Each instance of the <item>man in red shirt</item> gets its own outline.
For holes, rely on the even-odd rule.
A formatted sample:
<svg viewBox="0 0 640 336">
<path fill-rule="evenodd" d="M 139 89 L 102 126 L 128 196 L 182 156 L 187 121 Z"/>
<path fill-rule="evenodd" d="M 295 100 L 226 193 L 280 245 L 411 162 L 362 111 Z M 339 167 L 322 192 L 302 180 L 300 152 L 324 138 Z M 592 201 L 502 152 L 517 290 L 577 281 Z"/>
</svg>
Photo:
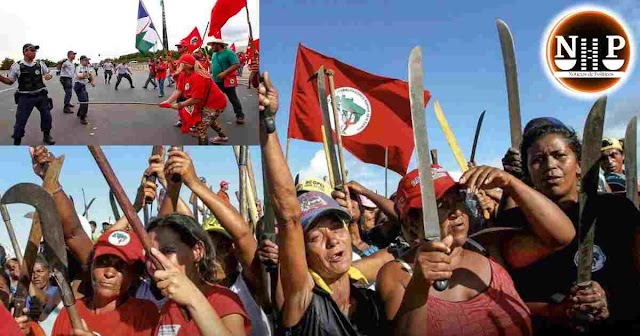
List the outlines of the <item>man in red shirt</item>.
<svg viewBox="0 0 640 336">
<path fill-rule="evenodd" d="M 157 63 L 155 65 L 156 77 L 158 81 L 159 96 L 157 97 L 161 98 L 164 97 L 164 84 L 167 74 L 167 64 L 164 60 L 162 56 L 161 55 L 158 59 Z"/>
<path fill-rule="evenodd" d="M 220 182 L 220 189 L 217 193 L 218 198 L 219 197 L 229 205 L 231 205 L 230 200 L 230 199 L 227 192 L 229 184 L 228 182 L 223 180 L 223 181 Z"/>
<path fill-rule="evenodd" d="M 153 84 L 155 90 L 156 88 L 157 90 L 157 85 L 155 81 L 156 72 L 155 67 L 155 62 L 152 57 L 152 59 L 149 59 L 149 64 L 148 62 L 149 70 L 149 74 L 148 78 L 143 87 L 145 89 L 147 89 L 149 83 Z"/>
<path fill-rule="evenodd" d="M 244 52 L 238 52 L 237 55 L 239 60 L 240 66 L 238 69 L 238 76 L 241 77 L 243 72 L 243 69 L 247 62 L 247 59 Z"/>
<path fill-rule="evenodd" d="M 207 144 L 207 130 L 209 126 L 219 135 L 209 141 L 216 144 L 228 142 L 228 137 L 222 132 L 222 126 L 216 121 L 226 107 L 227 102 L 226 97 L 220 89 L 212 80 L 210 76 L 191 54 L 186 54 L 180 57 L 179 63 L 183 69 L 178 78 L 178 84 L 176 90 L 169 99 L 160 104 L 178 110 L 182 121 L 182 132 L 187 133 L 193 125 L 199 140 L 199 144 L 203 145 Z M 173 104 L 181 95 L 187 100 Z"/>
</svg>

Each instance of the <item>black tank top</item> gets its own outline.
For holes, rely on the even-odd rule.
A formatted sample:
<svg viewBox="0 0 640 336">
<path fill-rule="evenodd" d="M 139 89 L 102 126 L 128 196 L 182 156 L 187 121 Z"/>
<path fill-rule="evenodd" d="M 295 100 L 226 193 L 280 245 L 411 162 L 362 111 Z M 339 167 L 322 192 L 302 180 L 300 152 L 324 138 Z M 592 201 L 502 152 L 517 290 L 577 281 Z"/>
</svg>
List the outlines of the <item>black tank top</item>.
<svg viewBox="0 0 640 336">
<path fill-rule="evenodd" d="M 390 335 L 391 331 L 390 324 L 386 319 L 382 300 L 376 292 L 368 289 L 355 287 L 351 285 L 351 294 L 357 303 L 355 312 L 349 318 L 343 314 L 336 303 L 327 292 L 317 286 L 314 287 L 312 300 L 304 315 L 297 325 L 289 328 L 279 328 L 277 335 L 295 336 L 293 335 L 308 336 L 353 336 L 376 335 Z"/>
</svg>

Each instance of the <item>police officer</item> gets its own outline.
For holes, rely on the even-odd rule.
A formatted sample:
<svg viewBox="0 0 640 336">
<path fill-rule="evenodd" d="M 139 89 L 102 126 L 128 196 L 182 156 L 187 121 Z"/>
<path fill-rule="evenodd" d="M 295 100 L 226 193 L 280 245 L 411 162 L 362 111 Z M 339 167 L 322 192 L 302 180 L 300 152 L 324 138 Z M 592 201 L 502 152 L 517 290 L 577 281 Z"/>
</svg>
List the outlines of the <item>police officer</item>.
<svg viewBox="0 0 640 336">
<path fill-rule="evenodd" d="M 20 145 L 25 132 L 24 128 L 34 107 L 40 111 L 41 119 L 41 129 L 43 133 L 43 142 L 48 145 L 54 145 L 55 142 L 50 135 L 50 131 L 52 127 L 52 119 L 51 115 L 52 101 L 48 96 L 48 92 L 44 83 L 43 78 L 48 81 L 53 77 L 44 63 L 35 59 L 36 53 L 39 47 L 29 43 L 23 45 L 23 51 L 24 59 L 13 64 L 10 69 L 8 77 L 0 75 L 0 82 L 10 85 L 18 81 L 18 89 L 15 95 L 15 99 L 17 104 L 16 121 L 13 135 L 14 145 Z"/>
<path fill-rule="evenodd" d="M 77 115 L 80 120 L 81 124 L 86 125 L 88 124 L 86 118 L 88 111 L 88 106 L 89 98 L 88 93 L 86 88 L 87 84 L 89 84 L 95 87 L 94 78 L 91 72 L 90 59 L 85 56 L 80 56 L 80 66 L 76 70 L 76 81 L 74 85 L 74 91 L 75 91 L 79 101 L 81 103 L 78 111 Z"/>
<path fill-rule="evenodd" d="M 70 102 L 72 97 L 73 87 L 73 79 L 75 75 L 75 66 L 73 62 L 75 59 L 76 53 L 73 51 L 68 51 L 67 58 L 63 63 L 61 67 L 60 80 L 65 92 L 63 113 L 68 114 L 74 113 L 75 112 L 70 108 L 74 106 Z"/>
</svg>

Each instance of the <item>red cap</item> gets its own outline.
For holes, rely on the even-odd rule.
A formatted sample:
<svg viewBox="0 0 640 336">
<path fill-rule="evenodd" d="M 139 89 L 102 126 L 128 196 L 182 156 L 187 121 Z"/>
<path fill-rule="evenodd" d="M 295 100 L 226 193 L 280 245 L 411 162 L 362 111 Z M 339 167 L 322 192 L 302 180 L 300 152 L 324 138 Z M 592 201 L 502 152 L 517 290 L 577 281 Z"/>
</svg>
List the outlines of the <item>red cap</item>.
<svg viewBox="0 0 640 336">
<path fill-rule="evenodd" d="M 174 46 L 179 46 L 188 47 L 189 45 L 187 41 L 183 40 L 181 40 L 180 43 L 179 43 Z"/>
<path fill-rule="evenodd" d="M 194 66 L 196 61 L 195 57 L 191 54 L 187 54 L 189 53 L 182 55 L 178 61 L 179 64 L 186 64 L 192 66 Z"/>
<path fill-rule="evenodd" d="M 220 182 L 220 186 L 228 185 L 229 183 L 228 182 L 223 180 L 223 181 Z"/>
<path fill-rule="evenodd" d="M 420 184 L 420 179 L 418 169 L 415 169 L 403 177 L 399 182 L 395 204 L 400 216 L 402 217 L 406 216 L 410 209 L 414 208 L 421 209 L 422 207 Z M 440 199 L 449 189 L 457 185 L 457 184 L 449 174 L 439 165 L 432 164 L 431 169 L 432 177 L 434 185 L 436 199 Z"/>
<path fill-rule="evenodd" d="M 131 234 L 125 231 L 118 230 L 116 231 L 111 231 L 101 235 L 94 246 L 94 259 L 102 255 L 114 255 L 122 259 L 128 264 L 133 264 L 138 261 L 144 262 L 143 248 L 142 245 L 135 234 Z"/>
</svg>

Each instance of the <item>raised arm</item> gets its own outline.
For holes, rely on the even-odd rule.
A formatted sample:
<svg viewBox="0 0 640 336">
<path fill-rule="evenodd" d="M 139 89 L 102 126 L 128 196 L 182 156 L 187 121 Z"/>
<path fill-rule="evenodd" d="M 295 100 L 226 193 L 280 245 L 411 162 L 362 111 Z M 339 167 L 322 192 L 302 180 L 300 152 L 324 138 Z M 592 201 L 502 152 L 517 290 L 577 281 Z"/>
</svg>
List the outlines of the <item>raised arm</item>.
<svg viewBox="0 0 640 336">
<path fill-rule="evenodd" d="M 82 227 L 80 221 L 73 204 L 62 188 L 59 182 L 53 194 L 53 197 L 56 205 L 56 209 L 60 217 L 63 228 L 64 239 L 67 246 L 79 260 L 83 265 L 87 262 L 90 253 L 93 247 L 93 243 Z M 44 178 L 46 172 L 45 163 L 51 162 L 55 157 L 43 146 L 39 146 L 35 148 L 30 146 L 30 152 L 32 160 L 32 166 L 35 174 L 41 178 Z"/>
<path fill-rule="evenodd" d="M 368 198 L 385 214 L 391 219 L 397 221 L 398 217 L 394 207 L 394 202 L 387 198 L 372 191 L 361 185 L 355 181 L 351 181 L 347 183 L 349 189 L 357 194 L 362 195 Z"/>
<path fill-rule="evenodd" d="M 310 303 L 314 283 L 309 273 L 305 255 L 305 245 L 301 220 L 301 210 L 296 194 L 294 182 L 279 142 L 277 132 L 268 134 L 263 120 L 261 121 L 260 134 L 262 156 L 268 192 L 270 196 L 278 226 L 279 261 L 280 265 L 281 282 L 284 296 L 284 302 L 281 308 L 282 316 L 281 322 L 283 327 L 291 327 L 299 322 Z M 259 92 L 260 111 L 268 108 L 275 113 L 278 106 L 278 97 L 277 92 L 270 82 L 268 73 L 264 73 L 265 83 L 260 85 Z"/>
<path fill-rule="evenodd" d="M 570 244 L 576 233 L 572 222 L 559 207 L 548 198 L 505 171 L 492 167 L 482 166 L 475 167 L 464 173 L 460 180 L 462 186 L 478 189 L 492 189 L 497 187 L 504 190 L 504 194 L 512 198 L 521 209 L 529 225 L 530 230 L 524 230 L 512 236 L 501 244 L 504 257 L 511 267 L 517 268 L 524 267 Z"/>
</svg>

